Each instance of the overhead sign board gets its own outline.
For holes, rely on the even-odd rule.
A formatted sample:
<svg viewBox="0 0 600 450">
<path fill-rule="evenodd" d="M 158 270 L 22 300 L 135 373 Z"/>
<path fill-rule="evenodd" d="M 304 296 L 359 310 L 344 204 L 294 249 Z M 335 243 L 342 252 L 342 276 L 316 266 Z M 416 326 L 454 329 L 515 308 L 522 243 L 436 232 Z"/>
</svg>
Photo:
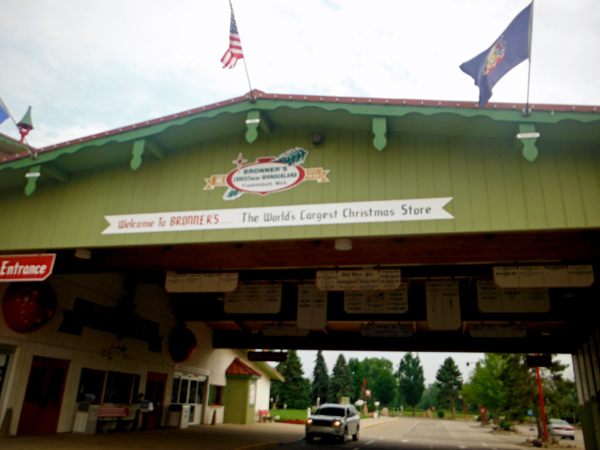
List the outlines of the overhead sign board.
<svg viewBox="0 0 600 450">
<path fill-rule="evenodd" d="M 262 351 L 264 352 L 249 351 L 247 356 L 250 361 L 265 361 L 284 362 L 287 360 L 288 352 L 276 352 Z"/>
<path fill-rule="evenodd" d="M 0 256 L 0 282 L 14 282 L 41 281 L 45 280 L 52 272 L 56 256 L 55 254 L 41 254 L 37 255 L 10 255 Z"/>
</svg>

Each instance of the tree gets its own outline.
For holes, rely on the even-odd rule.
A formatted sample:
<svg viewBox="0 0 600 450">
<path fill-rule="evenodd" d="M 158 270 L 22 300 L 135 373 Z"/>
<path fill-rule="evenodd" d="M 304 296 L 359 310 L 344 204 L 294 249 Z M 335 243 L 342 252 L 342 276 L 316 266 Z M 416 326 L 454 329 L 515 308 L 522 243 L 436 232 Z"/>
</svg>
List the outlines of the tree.
<svg viewBox="0 0 600 450">
<path fill-rule="evenodd" d="M 330 380 L 329 391 L 328 389 L 327 398 L 329 402 L 338 403 L 342 397 L 346 396 L 352 398 L 354 393 L 350 371 L 343 354 L 340 354 L 333 369 L 333 375 Z"/>
<path fill-rule="evenodd" d="M 480 406 L 485 406 L 490 412 L 494 418 L 494 422 L 498 423 L 500 414 L 507 406 L 507 397 L 505 381 L 502 376 L 506 373 L 503 367 L 505 363 L 500 355 L 494 354 L 485 354 L 483 361 L 477 363 L 476 368 L 471 377 L 471 381 L 463 386 L 462 393 L 467 403 L 474 403 Z"/>
<path fill-rule="evenodd" d="M 366 358 L 362 361 L 352 358 L 348 364 L 351 374 L 354 392 L 354 398 L 375 401 L 379 401 L 382 405 L 389 406 L 397 397 L 397 381 L 394 375 L 392 362 L 385 358 Z M 365 396 L 367 388 L 370 392 L 371 396 L 367 399 Z"/>
<path fill-rule="evenodd" d="M 399 391 L 408 405 L 412 406 L 413 412 L 413 416 L 416 416 L 416 406 L 419 402 L 425 389 L 424 377 L 424 373 L 418 354 L 415 358 L 411 352 L 407 352 L 400 362 L 398 371 L 396 373 L 399 383 Z"/>
<path fill-rule="evenodd" d="M 393 373 L 391 368 L 388 370 L 381 370 L 374 379 L 371 384 L 372 390 L 372 395 L 375 400 L 380 402 L 384 406 L 389 406 L 395 398 L 397 394 L 397 389 L 398 385 L 397 380 Z"/>
<path fill-rule="evenodd" d="M 323 403 L 327 400 L 327 394 L 330 382 L 327 367 L 321 350 L 318 350 L 313 373 L 312 390 L 311 400 L 313 405 L 316 405 L 318 400 Z"/>
<path fill-rule="evenodd" d="M 296 350 L 289 350 L 287 361 L 278 364 L 277 369 L 285 378 L 285 382 L 273 381 L 271 390 L 280 405 L 287 404 L 288 407 L 294 409 L 305 409 L 311 405 L 310 394 L 311 388 L 310 381 L 303 376 L 302 364 L 297 354 Z"/>
<path fill-rule="evenodd" d="M 462 391 L 466 400 L 488 408 L 492 413 L 497 424 L 501 415 L 505 415 L 509 420 L 520 420 L 526 415 L 528 410 L 533 410 L 538 424 L 538 436 L 543 437 L 543 428 L 535 369 L 527 366 L 525 354 L 486 354 L 484 359 L 478 366 L 474 372 L 469 383 L 464 386 Z M 549 417 L 573 417 L 577 407 L 577 403 L 574 383 L 569 380 L 564 380 L 562 373 L 567 367 L 556 361 L 552 361 L 552 366 L 548 369 L 540 369 L 546 414 Z"/>
<path fill-rule="evenodd" d="M 461 379 L 462 375 L 456 364 L 452 358 L 448 356 L 436 374 L 436 379 L 440 389 L 439 397 L 441 404 L 445 407 L 450 407 L 452 411 L 452 416 L 454 420 L 456 417 L 456 410 L 455 405 L 459 398 L 461 386 Z"/>
<path fill-rule="evenodd" d="M 422 396 L 421 400 L 417 406 L 418 409 L 423 410 L 431 409 L 433 407 L 439 408 L 439 386 L 435 383 L 431 383 L 425 390 Z"/>
</svg>

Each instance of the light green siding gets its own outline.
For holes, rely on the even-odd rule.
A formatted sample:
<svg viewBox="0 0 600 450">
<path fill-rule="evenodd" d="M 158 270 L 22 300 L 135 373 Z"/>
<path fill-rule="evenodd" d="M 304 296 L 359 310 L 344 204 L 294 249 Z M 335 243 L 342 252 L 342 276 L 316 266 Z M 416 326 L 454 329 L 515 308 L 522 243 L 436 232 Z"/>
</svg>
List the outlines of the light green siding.
<svg viewBox="0 0 600 450">
<path fill-rule="evenodd" d="M 250 406 L 249 400 L 251 385 L 257 383 L 252 378 L 245 376 L 227 376 L 227 393 L 224 404 L 224 423 L 247 424 L 254 423 L 255 413 L 255 405 Z"/>
<path fill-rule="evenodd" d="M 21 190 L 4 190 L 0 199 L 0 250 L 10 250 L 145 245 L 256 240 L 450 233 L 458 233 L 600 227 L 600 157 L 593 145 L 538 141 L 539 157 L 532 163 L 524 159 L 512 140 L 450 137 L 389 133 L 387 147 L 381 152 L 374 149 L 370 131 L 324 130 L 325 142 L 318 147 L 312 146 L 309 128 L 276 128 L 272 134 L 262 136 L 250 145 L 241 133 L 171 152 L 163 161 L 145 154 L 142 165 L 135 172 L 126 164 L 74 174 L 68 182 L 40 181 L 34 194 L 28 198 Z M 456 217 L 452 220 L 367 224 L 309 226 L 110 235 L 100 235 L 106 227 L 105 215 L 345 202 L 425 198 L 454 197 L 445 209 Z M 226 174 L 235 167 L 232 163 L 241 151 L 245 159 L 252 161 L 261 156 L 276 156 L 297 145 L 309 151 L 304 168 L 321 167 L 329 170 L 329 183 L 306 181 L 293 189 L 264 196 L 247 194 L 234 201 L 223 201 L 224 187 L 204 191 L 205 179 L 217 174 Z"/>
</svg>

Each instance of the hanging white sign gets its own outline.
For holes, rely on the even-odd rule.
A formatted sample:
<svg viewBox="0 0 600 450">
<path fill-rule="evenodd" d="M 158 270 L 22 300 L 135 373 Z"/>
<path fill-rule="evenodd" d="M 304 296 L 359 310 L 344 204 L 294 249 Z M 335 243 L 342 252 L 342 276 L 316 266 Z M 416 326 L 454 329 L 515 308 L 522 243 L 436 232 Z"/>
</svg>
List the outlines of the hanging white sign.
<svg viewBox="0 0 600 450">
<path fill-rule="evenodd" d="M 342 224 L 395 222 L 454 219 L 452 215 L 443 209 L 452 199 L 452 197 L 436 198 L 319 204 L 207 210 L 136 214 L 109 215 L 104 217 L 110 225 L 101 233 L 104 235 L 183 231 L 296 226 Z"/>
</svg>

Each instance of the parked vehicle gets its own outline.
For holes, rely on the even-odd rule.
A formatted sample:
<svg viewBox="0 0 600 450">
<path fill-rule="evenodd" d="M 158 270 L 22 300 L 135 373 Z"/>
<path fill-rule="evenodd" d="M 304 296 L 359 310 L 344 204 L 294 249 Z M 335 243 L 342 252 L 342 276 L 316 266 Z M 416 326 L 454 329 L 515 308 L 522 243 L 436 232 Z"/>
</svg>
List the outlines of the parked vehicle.
<svg viewBox="0 0 600 450">
<path fill-rule="evenodd" d="M 356 441 L 358 440 L 360 428 L 360 416 L 353 405 L 345 404 L 331 404 L 327 403 L 320 406 L 315 413 L 306 422 L 306 439 L 307 443 L 312 443 L 315 437 L 326 438 L 334 438 L 345 444 L 350 435 Z"/>
<path fill-rule="evenodd" d="M 575 437 L 575 432 L 574 427 L 565 420 L 557 419 L 548 419 L 548 433 L 550 436 L 554 436 L 562 438 L 569 438 L 574 441 Z"/>
</svg>

